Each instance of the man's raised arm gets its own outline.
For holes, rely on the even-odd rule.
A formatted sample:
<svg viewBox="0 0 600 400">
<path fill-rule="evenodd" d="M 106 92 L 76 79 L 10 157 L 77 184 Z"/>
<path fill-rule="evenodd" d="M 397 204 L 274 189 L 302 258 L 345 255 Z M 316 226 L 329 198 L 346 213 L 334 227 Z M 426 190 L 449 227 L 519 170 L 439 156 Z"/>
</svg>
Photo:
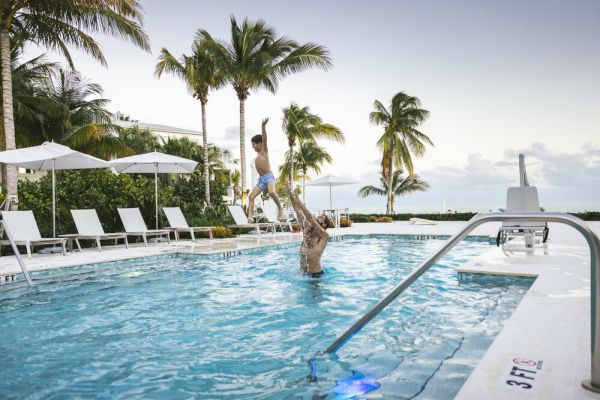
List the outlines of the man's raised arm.
<svg viewBox="0 0 600 400">
<path fill-rule="evenodd" d="M 268 123 L 269 119 L 270 118 L 264 118 L 262 122 L 262 135 L 263 151 L 266 152 L 268 151 L 267 143 L 267 139 L 266 124 Z"/>
</svg>

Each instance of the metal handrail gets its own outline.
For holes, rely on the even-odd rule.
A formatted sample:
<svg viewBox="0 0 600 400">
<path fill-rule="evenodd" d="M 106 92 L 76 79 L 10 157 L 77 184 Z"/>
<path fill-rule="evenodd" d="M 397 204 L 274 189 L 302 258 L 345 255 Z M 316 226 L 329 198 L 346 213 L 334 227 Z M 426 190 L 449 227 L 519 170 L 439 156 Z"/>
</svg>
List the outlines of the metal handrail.
<svg viewBox="0 0 600 400">
<path fill-rule="evenodd" d="M 583 220 L 567 213 L 543 212 L 494 212 L 477 214 L 457 233 L 453 236 L 436 252 L 418 267 L 385 297 L 340 336 L 326 349 L 324 353 L 334 353 L 406 289 L 451 249 L 474 229 L 482 224 L 490 222 L 553 222 L 566 224 L 574 228 L 582 234 L 589 245 L 591 257 L 590 265 L 591 269 L 591 357 L 591 378 L 581 383 L 585 389 L 600 393 L 600 317 L 598 313 L 600 309 L 600 298 L 597 294 L 600 290 L 600 275 L 597 270 L 600 265 L 600 239 Z"/>
<path fill-rule="evenodd" d="M 4 220 L 0 220 L 4 230 L 11 245 L 14 253 L 22 270 L 24 276 L 29 286 L 33 286 L 33 283 L 29 275 L 29 273 L 26 267 L 15 242 L 11 232 Z"/>
</svg>

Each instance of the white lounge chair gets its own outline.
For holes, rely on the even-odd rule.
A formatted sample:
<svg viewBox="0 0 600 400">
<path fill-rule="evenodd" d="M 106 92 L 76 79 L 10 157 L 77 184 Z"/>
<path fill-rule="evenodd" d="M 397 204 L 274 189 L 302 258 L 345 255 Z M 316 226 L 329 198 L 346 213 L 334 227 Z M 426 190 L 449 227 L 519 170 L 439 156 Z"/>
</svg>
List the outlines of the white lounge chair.
<svg viewBox="0 0 600 400">
<path fill-rule="evenodd" d="M 227 206 L 229 211 L 233 218 L 236 224 L 228 225 L 228 227 L 233 228 L 241 229 L 242 228 L 255 228 L 260 235 L 260 231 L 261 233 L 261 228 L 267 230 L 271 229 L 274 233 L 275 228 L 273 223 L 260 223 L 256 222 L 252 223 L 248 223 L 248 219 L 241 206 L 237 205 Z"/>
<path fill-rule="evenodd" d="M 262 215 L 267 219 L 269 223 L 272 223 L 275 227 L 279 227 L 283 233 L 287 227 L 288 232 L 292 231 L 291 223 L 287 217 L 284 221 L 277 220 L 277 212 L 278 212 L 276 204 L 272 201 L 264 201 L 262 207 L 261 207 L 263 212 Z"/>
<path fill-rule="evenodd" d="M 170 230 L 148 230 L 140 211 L 139 208 L 117 208 L 118 212 L 126 232 L 127 236 L 141 236 L 146 246 L 148 246 L 147 237 L 152 236 L 165 236 L 170 244 Z"/>
<path fill-rule="evenodd" d="M 66 239 L 62 238 L 42 238 L 32 211 L 2 211 L 2 217 L 10 232 L 16 244 L 25 246 L 29 260 L 31 259 L 34 246 L 56 244 L 61 244 L 61 254 L 65 256 L 65 243 Z M 9 241 L 1 241 L 1 244 L 9 244 Z"/>
<path fill-rule="evenodd" d="M 61 235 L 59 236 L 68 240 L 75 240 L 77 246 L 80 252 L 81 250 L 79 239 L 88 240 L 95 240 L 98 251 L 102 251 L 101 244 L 101 240 L 114 240 L 116 245 L 119 239 L 123 239 L 126 248 L 128 248 L 127 233 L 105 233 L 95 209 L 82 209 L 76 210 L 72 209 L 70 210 L 78 232 L 77 234 L 71 234 Z"/>
<path fill-rule="evenodd" d="M 499 230 L 496 241 L 498 247 L 501 243 L 503 247 L 513 238 L 519 236 L 524 237 L 525 244 L 525 248 L 532 248 L 537 244 L 541 244 L 545 245 L 547 241 L 549 230 L 546 223 L 532 222 L 504 222 Z M 533 186 L 524 186 L 522 187 L 509 187 L 507 193 L 507 199 L 506 212 L 541 212 L 544 210 L 540 207 L 537 188 Z"/>
<path fill-rule="evenodd" d="M 190 227 L 187 222 L 180 208 L 178 207 L 163 207 L 166 216 L 170 226 L 168 229 L 173 231 L 177 242 L 179 239 L 179 232 L 189 232 L 191 236 L 192 241 L 195 241 L 195 237 L 194 232 L 208 232 L 211 239 L 213 238 L 212 231 L 213 227 Z"/>
</svg>

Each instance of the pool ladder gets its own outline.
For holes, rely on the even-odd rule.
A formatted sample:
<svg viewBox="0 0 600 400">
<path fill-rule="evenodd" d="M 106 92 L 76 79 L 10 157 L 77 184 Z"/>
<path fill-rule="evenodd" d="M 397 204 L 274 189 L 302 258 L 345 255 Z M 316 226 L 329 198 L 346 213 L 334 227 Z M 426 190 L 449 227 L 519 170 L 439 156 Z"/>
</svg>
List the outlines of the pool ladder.
<svg viewBox="0 0 600 400">
<path fill-rule="evenodd" d="M 0 220 L 0 238 L 2 234 L 1 230 L 5 232 L 10 243 L 14 253 L 20 266 L 24 276 L 29 286 L 33 286 L 33 284 L 28 271 L 21 256 L 13 237 L 11 232 L 4 220 Z M 13 279 L 14 281 L 14 274 Z"/>
<path fill-rule="evenodd" d="M 418 279 L 424 273 L 476 227 L 489 222 L 553 222 L 565 224 L 572 227 L 581 233 L 589 245 L 591 258 L 590 262 L 592 283 L 591 292 L 591 378 L 583 381 L 582 386 L 589 391 L 600 393 L 600 299 L 598 295 L 600 291 L 600 274 L 598 270 L 600 263 L 600 239 L 584 221 L 570 214 L 550 212 L 494 212 L 477 214 L 457 233 L 453 236 L 436 252 L 428 259 L 420 265 L 385 297 L 340 336 L 326 349 L 324 353 L 334 353 L 340 348 L 353 336 Z"/>
</svg>

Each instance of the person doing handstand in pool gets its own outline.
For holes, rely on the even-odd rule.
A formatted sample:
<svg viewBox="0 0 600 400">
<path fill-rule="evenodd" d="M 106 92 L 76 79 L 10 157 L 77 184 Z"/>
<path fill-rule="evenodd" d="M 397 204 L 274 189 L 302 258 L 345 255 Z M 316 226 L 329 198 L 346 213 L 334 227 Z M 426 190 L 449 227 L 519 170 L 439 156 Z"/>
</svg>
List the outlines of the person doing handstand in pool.
<svg viewBox="0 0 600 400">
<path fill-rule="evenodd" d="M 258 154 L 255 164 L 259 177 L 257 184 L 250 193 L 247 214 L 249 223 L 253 223 L 254 201 L 257 196 L 266 190 L 274 201 L 278 209 L 277 219 L 280 220 L 284 218 L 283 210 L 275 189 L 275 178 L 270 167 L 267 143 L 267 138 L 266 125 L 269 119 L 265 118 L 262 122 L 262 135 L 255 135 L 251 140 L 252 147 Z"/>
<path fill-rule="evenodd" d="M 321 256 L 327 244 L 329 236 L 326 230 L 329 226 L 330 220 L 326 215 L 322 214 L 317 217 L 309 211 L 291 188 L 288 182 L 285 184 L 289 194 L 291 203 L 296 213 L 298 220 L 302 227 L 303 233 L 303 239 L 300 250 L 300 267 L 302 272 L 308 276 L 316 278 L 322 276 L 324 272 L 320 263 Z"/>
</svg>

